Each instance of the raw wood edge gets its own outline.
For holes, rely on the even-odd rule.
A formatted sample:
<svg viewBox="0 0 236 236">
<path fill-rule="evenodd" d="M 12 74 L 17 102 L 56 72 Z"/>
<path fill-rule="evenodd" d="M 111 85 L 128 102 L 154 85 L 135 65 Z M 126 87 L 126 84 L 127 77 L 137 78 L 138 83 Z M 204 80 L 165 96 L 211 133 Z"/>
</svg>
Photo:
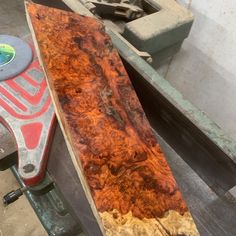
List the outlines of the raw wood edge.
<svg viewBox="0 0 236 236">
<path fill-rule="evenodd" d="M 54 110 L 56 114 L 61 129 L 71 158 L 83 188 L 87 199 L 91 207 L 93 213 L 97 221 L 103 235 L 106 235 L 104 227 L 100 216 L 98 211 L 96 207 L 85 178 L 82 172 L 83 170 L 81 163 L 79 159 L 79 157 L 77 161 L 72 146 L 70 145 L 70 141 L 72 144 L 72 140 L 70 136 L 70 135 L 67 134 L 66 129 L 66 123 L 61 120 L 59 114 L 64 112 L 61 109 L 61 107 L 56 95 L 52 89 L 48 89 L 54 106 Z M 27 8 L 28 1 L 24 1 L 25 5 L 26 17 L 29 28 L 30 29 L 33 40 L 38 58 L 45 75 L 48 88 L 51 88 L 49 81 L 45 69 L 38 43 L 36 37 Z"/>
</svg>

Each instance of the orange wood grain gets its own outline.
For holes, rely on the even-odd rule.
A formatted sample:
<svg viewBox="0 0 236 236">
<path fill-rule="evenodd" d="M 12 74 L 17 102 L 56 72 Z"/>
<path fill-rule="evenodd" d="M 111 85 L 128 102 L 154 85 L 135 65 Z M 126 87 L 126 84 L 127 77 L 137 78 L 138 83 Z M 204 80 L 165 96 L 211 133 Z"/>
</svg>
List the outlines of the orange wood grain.
<svg viewBox="0 0 236 236">
<path fill-rule="evenodd" d="M 104 26 L 97 20 L 83 16 L 34 4 L 28 4 L 27 9 L 34 31 L 50 89 L 56 102 L 56 109 L 61 123 L 70 137 L 70 144 L 85 177 L 98 212 L 111 212 L 114 219 L 118 217 L 117 212 L 122 215 L 129 213 L 140 220 L 162 218 L 169 211 L 175 211 L 182 217 L 188 210 L 179 189 L 149 124 L 120 58 L 109 37 L 105 32 Z"/>
</svg>

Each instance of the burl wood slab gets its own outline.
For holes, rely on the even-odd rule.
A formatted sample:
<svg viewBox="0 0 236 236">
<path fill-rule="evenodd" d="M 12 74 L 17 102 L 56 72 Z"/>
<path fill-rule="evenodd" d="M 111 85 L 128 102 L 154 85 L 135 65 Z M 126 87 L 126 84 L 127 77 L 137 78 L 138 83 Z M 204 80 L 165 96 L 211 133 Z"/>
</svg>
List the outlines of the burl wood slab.
<svg viewBox="0 0 236 236">
<path fill-rule="evenodd" d="M 40 55 L 54 103 L 56 112 L 75 166 L 82 182 L 86 195 L 92 206 L 93 212 L 100 225 L 102 232 L 107 235 L 162 235 L 189 235 L 193 236 L 198 235 L 195 225 L 180 192 L 175 180 L 146 118 L 143 110 L 119 56 L 110 39 L 106 33 L 103 25 L 97 20 L 79 15 L 34 4 L 26 4 L 28 15 L 28 21 L 37 42 Z"/>
</svg>

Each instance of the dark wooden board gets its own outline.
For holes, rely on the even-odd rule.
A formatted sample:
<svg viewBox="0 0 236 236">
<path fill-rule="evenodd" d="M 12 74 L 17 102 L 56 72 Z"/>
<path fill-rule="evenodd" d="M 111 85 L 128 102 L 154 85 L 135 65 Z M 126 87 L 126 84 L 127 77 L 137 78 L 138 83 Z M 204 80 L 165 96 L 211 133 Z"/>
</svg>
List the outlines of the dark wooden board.
<svg viewBox="0 0 236 236">
<path fill-rule="evenodd" d="M 103 25 L 95 19 L 27 2 L 26 7 L 28 22 L 32 32 L 45 73 L 57 115 L 72 159 L 94 214 L 104 234 L 109 235 L 198 235 L 196 227 L 184 201 L 174 178 L 148 122 L 135 92 L 118 54 L 107 34 Z"/>
</svg>

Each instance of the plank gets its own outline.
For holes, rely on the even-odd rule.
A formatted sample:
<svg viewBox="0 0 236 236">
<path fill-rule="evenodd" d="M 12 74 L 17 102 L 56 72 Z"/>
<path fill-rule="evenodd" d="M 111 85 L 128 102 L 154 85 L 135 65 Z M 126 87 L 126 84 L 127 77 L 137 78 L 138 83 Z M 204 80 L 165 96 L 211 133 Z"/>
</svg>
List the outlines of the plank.
<svg viewBox="0 0 236 236">
<path fill-rule="evenodd" d="M 46 76 L 58 119 L 73 162 L 82 184 L 87 198 L 90 202 L 93 213 L 104 235 L 199 235 L 191 215 L 182 196 L 170 169 L 158 144 L 119 56 L 105 30 L 104 26 L 96 19 L 31 3 L 26 3 L 27 18 Z"/>
</svg>

